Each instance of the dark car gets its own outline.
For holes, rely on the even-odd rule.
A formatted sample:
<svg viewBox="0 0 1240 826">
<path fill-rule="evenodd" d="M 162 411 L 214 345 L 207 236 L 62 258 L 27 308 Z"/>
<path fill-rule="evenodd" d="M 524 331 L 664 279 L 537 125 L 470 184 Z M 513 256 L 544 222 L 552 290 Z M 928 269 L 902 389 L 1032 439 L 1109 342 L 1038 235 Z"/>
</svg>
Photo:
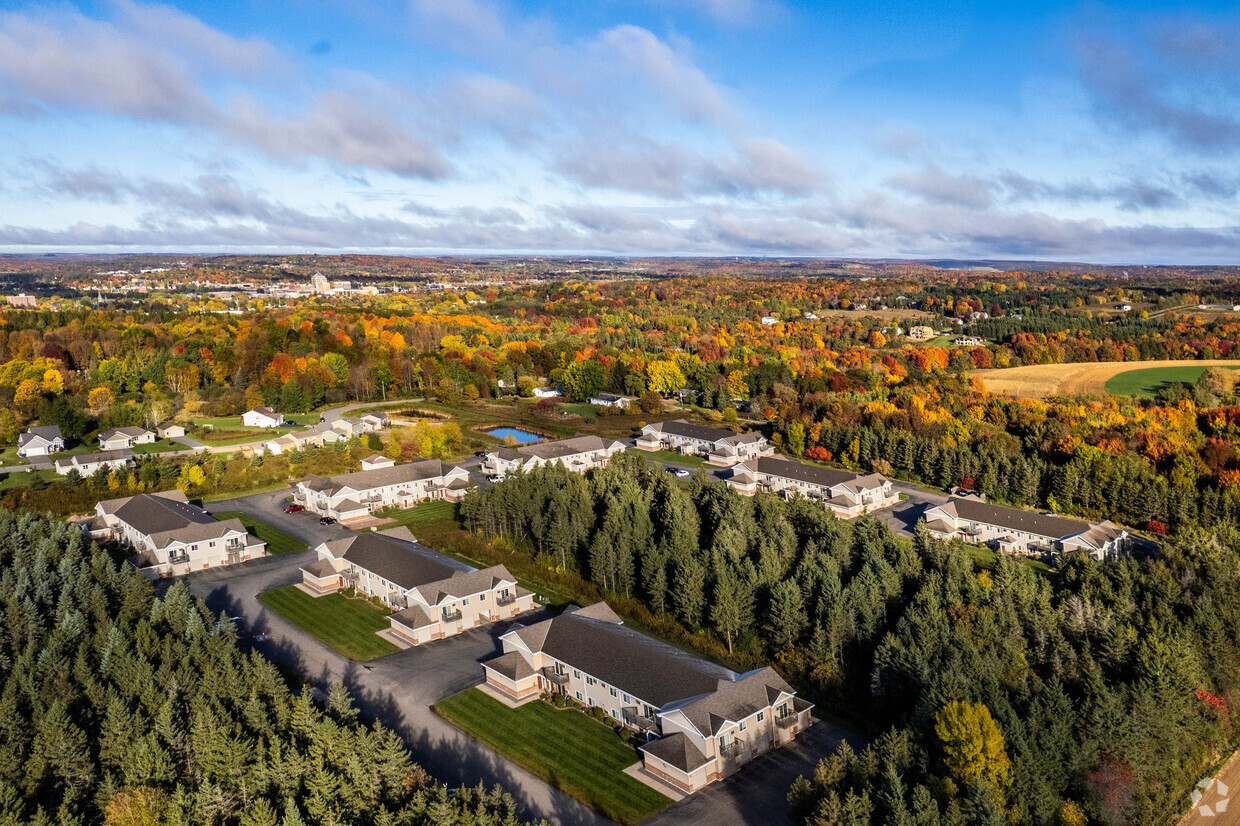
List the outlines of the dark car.
<svg viewBox="0 0 1240 826">
<path fill-rule="evenodd" d="M 328 525 L 336 523 L 337 520 L 335 518 L 328 516 L 324 516 L 319 519 L 319 524 L 324 525 Z"/>
<path fill-rule="evenodd" d="M 292 504 L 284 508 L 284 513 L 294 513 L 299 512 L 304 510 L 304 506 L 299 505 L 295 504 Z"/>
<path fill-rule="evenodd" d="M 481 451 L 476 451 L 473 455 L 480 458 L 486 456 L 488 452 L 484 450 L 479 450 Z"/>
</svg>

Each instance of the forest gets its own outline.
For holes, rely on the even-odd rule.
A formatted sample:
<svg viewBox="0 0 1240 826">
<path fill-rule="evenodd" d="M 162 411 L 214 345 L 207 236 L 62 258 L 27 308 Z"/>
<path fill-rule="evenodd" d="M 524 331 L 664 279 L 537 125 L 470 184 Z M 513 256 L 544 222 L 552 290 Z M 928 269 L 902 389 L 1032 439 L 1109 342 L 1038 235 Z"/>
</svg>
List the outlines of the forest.
<svg viewBox="0 0 1240 826">
<path fill-rule="evenodd" d="M 582 478 L 557 468 L 539 470 L 473 494 L 461 506 L 466 525 L 552 567 L 579 572 L 604 589 L 631 619 L 742 670 L 771 663 L 834 720 L 875 733 L 865 750 L 845 746 L 790 791 L 792 810 L 807 824 L 1167 823 L 1179 816 L 1193 784 L 1237 745 L 1228 709 L 1240 696 L 1240 537 L 1232 526 L 1183 528 L 1154 558 L 1101 564 L 1084 555 L 1067 557 L 1046 574 L 1008 557 L 983 567 L 964 544 L 934 541 L 920 526 L 912 542 L 869 517 L 846 523 L 806 500 L 740 496 L 701 474 L 684 487 L 632 456 Z"/>
<path fill-rule="evenodd" d="M 120 566 L 76 528 L 29 512 L 0 513 L 0 824 L 16 826 L 139 825 L 298 826 L 305 824 L 372 824 L 376 826 L 516 826 L 521 822 L 515 801 L 500 789 L 448 789 L 415 764 L 397 734 L 363 721 L 344 687 L 333 685 L 322 708 L 312 699 L 310 691 L 255 653 L 243 653 L 228 617 L 214 615 L 179 582 L 157 599 L 151 585 L 128 566 Z"/>
</svg>

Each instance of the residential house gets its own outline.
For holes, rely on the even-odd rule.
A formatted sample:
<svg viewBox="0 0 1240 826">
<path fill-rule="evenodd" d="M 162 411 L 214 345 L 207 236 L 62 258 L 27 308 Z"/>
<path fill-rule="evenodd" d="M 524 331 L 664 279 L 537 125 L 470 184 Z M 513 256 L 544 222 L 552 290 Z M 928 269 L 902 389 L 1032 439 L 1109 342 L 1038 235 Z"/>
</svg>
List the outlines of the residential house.
<svg viewBox="0 0 1240 826">
<path fill-rule="evenodd" d="M 145 576 L 153 577 L 178 575 L 266 556 L 265 543 L 248 533 L 239 518 L 216 520 L 202 509 L 188 503 L 185 493 L 179 490 L 146 494 L 103 501 L 97 504 L 92 534 L 97 533 L 99 524 L 106 526 L 111 538 L 129 546 L 137 552 L 130 560 Z"/>
<path fill-rule="evenodd" d="M 184 437 L 186 434 L 186 429 L 181 425 L 169 422 L 156 426 L 156 433 L 159 439 L 172 439 Z"/>
<path fill-rule="evenodd" d="M 77 455 L 67 459 L 60 459 L 55 461 L 55 471 L 61 475 L 67 475 L 75 470 L 83 476 L 91 475 L 101 468 L 114 469 L 121 469 L 132 467 L 135 463 L 136 456 L 133 451 L 125 448 L 82 455 Z"/>
<path fill-rule="evenodd" d="M 599 393 L 589 398 L 589 403 L 596 406 L 620 409 L 628 408 L 631 405 L 636 404 L 638 400 L 632 397 L 608 393 Z"/>
<path fill-rule="evenodd" d="M 285 424 L 284 416 L 270 407 L 264 406 L 250 410 L 243 414 L 242 419 L 243 426 L 269 428 L 279 427 Z"/>
<path fill-rule="evenodd" d="M 389 417 L 385 412 L 363 414 L 360 418 L 366 433 L 372 433 L 380 431 L 387 428 L 389 424 Z"/>
<path fill-rule="evenodd" d="M 99 435 L 100 445 L 103 451 L 109 451 L 133 447 L 139 444 L 148 444 L 156 442 L 156 433 L 139 427 L 123 427 L 106 431 Z"/>
<path fill-rule="evenodd" d="M 65 450 L 65 442 L 61 433 L 59 426 L 36 426 L 28 428 L 25 432 L 19 435 L 17 444 L 19 457 L 27 458 L 48 455 Z"/>
<path fill-rule="evenodd" d="M 761 324 L 764 326 L 774 326 L 780 323 L 779 319 L 771 316 L 765 316 L 761 318 Z"/>
<path fill-rule="evenodd" d="M 810 311 L 805 312 L 803 317 L 807 320 L 814 321 L 819 320 L 819 316 L 815 313 Z"/>
<path fill-rule="evenodd" d="M 360 417 L 336 416 L 330 420 L 324 419 L 322 423 L 342 436 L 347 439 L 363 435 L 368 432 L 366 425 Z"/>
<path fill-rule="evenodd" d="M 777 456 L 755 458 L 732 467 L 725 483 L 742 494 L 751 495 L 760 490 L 790 495 L 799 494 L 822 503 L 838 516 L 847 519 L 895 505 L 899 502 L 899 494 L 893 489 L 892 482 L 881 474 L 873 473 L 864 475 L 807 464 Z"/>
<path fill-rule="evenodd" d="M 351 588 L 381 600 L 396 611 L 388 617 L 392 634 L 414 645 L 454 635 L 497 619 L 508 619 L 534 607 L 534 593 L 517 585 L 516 580 L 502 564 L 479 570 L 443 556 L 417 543 L 407 527 L 367 533 L 323 543 L 316 548 L 318 559 L 302 568 L 304 588 L 316 595 Z"/>
<path fill-rule="evenodd" d="M 764 751 L 787 744 L 812 723 L 810 703 L 795 696 L 795 691 L 770 667 L 739 674 L 624 626 L 620 618 L 603 602 L 527 626 L 518 627 L 500 636 L 504 654 L 482 663 L 487 687 L 519 701 L 546 692 L 561 693 L 591 707 L 601 707 L 610 717 L 646 735 L 647 742 L 640 747 L 645 771 L 689 793 L 728 775 Z"/>
<path fill-rule="evenodd" d="M 533 391 L 534 397 L 541 399 L 561 397 L 563 394 L 562 386 L 557 385 L 552 386 L 545 386 L 535 387 Z"/>
<path fill-rule="evenodd" d="M 932 327 L 924 325 L 911 326 L 908 332 L 908 337 L 916 341 L 927 341 L 935 337 L 936 334 Z"/>
<path fill-rule="evenodd" d="M 984 340 L 978 337 L 970 336 L 958 336 L 953 342 L 954 346 L 961 347 L 969 347 L 984 346 Z"/>
<path fill-rule="evenodd" d="M 297 434 L 290 433 L 283 436 L 268 441 L 263 443 L 263 449 L 275 455 L 279 455 L 294 451 L 301 450 L 308 443 L 303 438 L 299 438 Z"/>
<path fill-rule="evenodd" d="M 771 455 L 775 452 L 763 435 L 754 432 L 736 433 L 732 431 L 690 424 L 682 419 L 646 424 L 636 441 L 636 448 L 651 451 L 665 449 L 687 454 L 704 456 L 710 465 L 729 466 L 754 458 Z"/>
<path fill-rule="evenodd" d="M 1123 555 L 1132 539 L 1127 531 L 1109 521 L 1094 523 L 1055 515 L 993 505 L 973 496 L 963 497 L 954 496 L 942 505 L 928 507 L 924 514 L 931 534 L 942 539 L 958 538 L 973 544 L 986 544 L 1002 552 L 1025 555 L 1042 555 L 1079 549 L 1101 561 Z"/>
<path fill-rule="evenodd" d="M 557 463 L 574 472 L 583 473 L 592 468 L 605 467 L 613 456 L 625 450 L 623 442 L 591 435 L 579 435 L 568 439 L 533 444 L 512 448 L 498 448 L 487 453 L 483 460 L 482 468 L 485 473 L 503 476 L 519 471 L 527 472 L 544 465 Z"/>
<path fill-rule="evenodd" d="M 380 469 L 394 467 L 396 463 L 394 459 L 376 454 L 371 456 L 361 460 L 361 466 L 363 471 L 377 470 Z"/>
<path fill-rule="evenodd" d="M 298 483 L 293 500 L 315 514 L 334 517 L 342 522 L 364 519 L 373 511 L 391 507 L 407 508 L 425 499 L 445 499 L 456 502 L 462 500 L 470 481 L 468 471 L 460 467 L 447 465 L 436 459 L 428 459 L 400 465 L 339 475 L 327 479 L 312 475 Z"/>
</svg>

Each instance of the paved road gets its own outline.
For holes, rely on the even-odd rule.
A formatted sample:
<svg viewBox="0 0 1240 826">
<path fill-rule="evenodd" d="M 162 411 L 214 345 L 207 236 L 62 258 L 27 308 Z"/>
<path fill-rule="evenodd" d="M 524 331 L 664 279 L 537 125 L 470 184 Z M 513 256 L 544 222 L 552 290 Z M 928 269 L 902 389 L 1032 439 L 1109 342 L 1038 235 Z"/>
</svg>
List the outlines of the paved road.
<svg viewBox="0 0 1240 826">
<path fill-rule="evenodd" d="M 1237 826 L 1240 822 L 1240 753 L 1234 754 L 1229 761 L 1217 774 L 1208 787 L 1202 790 L 1201 798 L 1189 809 L 1188 813 L 1180 822 L 1180 826 Z M 1186 799 L 1186 806 L 1191 803 Z"/>
</svg>

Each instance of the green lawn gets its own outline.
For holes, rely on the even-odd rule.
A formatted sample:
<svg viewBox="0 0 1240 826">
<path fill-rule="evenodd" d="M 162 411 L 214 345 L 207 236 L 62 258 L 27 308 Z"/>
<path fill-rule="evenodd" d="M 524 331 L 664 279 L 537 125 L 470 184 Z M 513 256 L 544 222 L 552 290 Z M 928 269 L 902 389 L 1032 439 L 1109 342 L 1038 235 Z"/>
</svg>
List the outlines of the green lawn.
<svg viewBox="0 0 1240 826">
<path fill-rule="evenodd" d="M 238 518 L 250 533 L 267 543 L 267 552 L 271 554 L 282 554 L 299 552 L 306 549 L 306 545 L 293 537 L 251 516 L 238 512 L 219 512 L 211 515 L 217 520 L 221 521 L 231 518 Z"/>
<path fill-rule="evenodd" d="M 395 645 L 378 636 L 375 632 L 391 627 L 386 619 L 389 612 L 366 600 L 347 597 L 340 592 L 315 598 L 295 586 L 289 585 L 259 594 L 259 600 L 273 611 L 302 629 L 339 654 L 356 661 L 366 661 L 399 651 Z"/>
<path fill-rule="evenodd" d="M 241 417 L 212 417 L 197 419 L 193 422 L 195 430 L 189 436 L 209 445 L 224 446 L 273 439 L 305 426 L 319 423 L 320 413 L 289 415 L 285 417 L 290 426 L 269 428 L 257 427 L 246 427 L 241 424 Z"/>
<path fill-rule="evenodd" d="M 384 530 L 401 525 L 406 526 L 416 533 L 417 528 L 443 522 L 449 522 L 455 519 L 457 504 L 444 500 L 436 500 L 421 503 L 411 508 L 405 509 L 393 508 L 374 514 L 378 517 L 392 519 L 394 524 L 380 526 L 378 530 Z"/>
<path fill-rule="evenodd" d="M 10 473 L 0 476 L 0 490 L 29 486 L 37 477 L 49 482 L 64 478 L 51 469 L 43 471 L 22 471 Z"/>
<path fill-rule="evenodd" d="M 247 487 L 243 490 L 230 490 L 206 494 L 202 496 L 202 501 L 211 502 L 224 500 L 261 493 L 289 488 L 289 481 L 278 481 L 265 485 Z"/>
<path fill-rule="evenodd" d="M 188 446 L 166 439 L 162 439 L 150 444 L 145 444 L 135 445 L 133 449 L 135 453 L 140 454 L 171 452 L 190 450 Z"/>
<path fill-rule="evenodd" d="M 969 544 L 969 552 L 977 568 L 992 570 L 998 565 L 999 553 L 988 546 Z M 1030 557 L 1021 557 L 1021 561 L 1028 567 L 1039 573 L 1049 573 L 1052 568 L 1040 560 Z"/>
<path fill-rule="evenodd" d="M 0 467 L 4 467 L 27 464 L 27 460 L 18 455 L 18 449 L 16 445 L 12 445 L 0 451 Z"/>
<path fill-rule="evenodd" d="M 609 728 L 576 711 L 555 709 L 541 701 L 532 702 L 513 710 L 476 689 L 469 689 L 435 705 L 437 714 L 545 781 L 579 800 L 604 816 L 621 824 L 634 824 L 671 804 L 670 799 L 622 772 L 640 759 L 635 749 L 625 743 Z"/>
<path fill-rule="evenodd" d="M 707 466 L 704 458 L 696 455 L 683 455 L 675 451 L 667 450 L 649 451 L 637 450 L 635 455 L 643 455 L 654 461 L 695 468 L 702 468 Z"/>
<path fill-rule="evenodd" d="M 1161 390 L 1174 383 L 1194 384 L 1209 367 L 1204 365 L 1185 364 L 1173 366 L 1153 368 L 1138 368 L 1118 374 L 1105 383 L 1106 392 L 1115 395 L 1154 397 Z M 1220 369 L 1240 369 L 1240 363 L 1235 367 L 1224 367 Z"/>
<path fill-rule="evenodd" d="M 233 417 L 210 417 L 195 419 L 193 423 L 196 427 L 210 427 L 220 429 L 245 429 L 242 423 L 242 417 L 237 416 Z M 310 413 L 306 414 L 289 414 L 284 417 L 286 422 L 290 422 L 294 425 L 305 425 L 318 424 L 320 417 L 320 413 Z M 279 428 L 248 428 L 253 430 L 264 431 Z"/>
</svg>

